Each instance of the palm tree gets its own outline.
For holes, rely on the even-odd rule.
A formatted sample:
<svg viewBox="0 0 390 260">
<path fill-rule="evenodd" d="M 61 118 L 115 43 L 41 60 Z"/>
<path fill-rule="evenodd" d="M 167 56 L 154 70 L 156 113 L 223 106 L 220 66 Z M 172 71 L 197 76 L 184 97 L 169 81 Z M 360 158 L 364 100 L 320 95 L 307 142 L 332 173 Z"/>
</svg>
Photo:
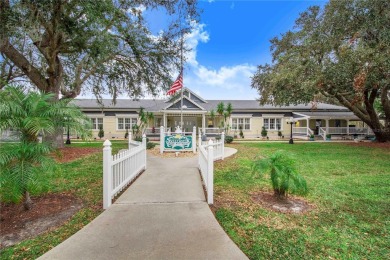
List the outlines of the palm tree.
<svg viewBox="0 0 390 260">
<path fill-rule="evenodd" d="M 209 115 L 213 123 L 213 128 L 215 125 L 215 115 L 216 117 L 215 112 L 213 108 L 209 113 Z"/>
<path fill-rule="evenodd" d="M 280 150 L 277 151 L 268 158 L 262 159 L 255 161 L 253 167 L 253 171 L 254 175 L 261 175 L 265 173 L 269 172 L 270 174 L 271 181 L 274 192 L 274 196 L 280 199 L 286 199 L 289 192 L 299 194 L 306 194 L 308 191 L 306 182 L 304 178 L 299 174 L 297 172 L 295 168 L 294 161 L 286 152 Z"/>
<path fill-rule="evenodd" d="M 217 110 L 216 110 L 220 117 L 220 119 L 223 119 L 224 109 L 225 111 L 225 106 L 223 102 L 221 102 L 217 104 Z M 220 123 L 222 126 L 223 127 L 224 127 L 224 123 L 222 120 Z"/>
<path fill-rule="evenodd" d="M 24 197 L 24 205 L 26 209 L 30 209 L 32 205 L 29 190 L 34 182 L 34 176 L 41 168 L 48 157 L 49 152 L 53 146 L 48 143 L 39 143 L 38 136 L 42 135 L 44 139 L 48 136 L 53 134 L 58 128 L 62 128 L 65 122 L 70 129 L 75 131 L 84 139 L 91 136 L 90 120 L 76 106 L 69 104 L 70 100 L 62 100 L 53 102 L 53 95 L 34 92 L 24 92 L 21 88 L 8 86 L 0 91 L 0 131 L 6 130 L 11 128 L 19 133 L 20 142 L 9 146 L 5 149 L 0 150 L 0 174 L 1 178 L 0 187 L 0 193 L 4 198 L 3 194 L 11 191 L 12 194 L 6 195 L 13 201 L 18 202 Z M 35 183 L 35 186 L 39 186 L 39 183 Z"/>
</svg>

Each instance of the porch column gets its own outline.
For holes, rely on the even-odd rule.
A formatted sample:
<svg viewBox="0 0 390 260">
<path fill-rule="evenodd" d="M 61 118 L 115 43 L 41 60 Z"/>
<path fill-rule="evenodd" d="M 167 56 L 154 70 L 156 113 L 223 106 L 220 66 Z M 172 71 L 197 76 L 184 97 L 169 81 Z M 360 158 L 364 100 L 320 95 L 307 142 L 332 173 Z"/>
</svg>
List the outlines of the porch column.
<svg viewBox="0 0 390 260">
<path fill-rule="evenodd" d="M 328 135 L 329 131 L 329 119 L 326 119 L 326 132 Z"/>
<path fill-rule="evenodd" d="M 349 120 L 346 120 L 347 124 L 347 135 L 349 135 Z"/>
<path fill-rule="evenodd" d="M 164 128 L 167 128 L 167 117 L 165 112 L 163 112 L 163 124 Z"/>
<path fill-rule="evenodd" d="M 205 129 L 206 125 L 205 127 L 206 123 L 206 115 L 204 114 L 202 114 L 202 131 L 204 134 L 205 131 Z"/>
<path fill-rule="evenodd" d="M 306 121 L 307 127 L 306 125 L 307 131 L 306 129 L 307 132 L 306 134 L 308 137 L 309 133 L 309 129 L 308 131 L 309 127 L 309 120 L 311 119 L 307 118 Z"/>
</svg>

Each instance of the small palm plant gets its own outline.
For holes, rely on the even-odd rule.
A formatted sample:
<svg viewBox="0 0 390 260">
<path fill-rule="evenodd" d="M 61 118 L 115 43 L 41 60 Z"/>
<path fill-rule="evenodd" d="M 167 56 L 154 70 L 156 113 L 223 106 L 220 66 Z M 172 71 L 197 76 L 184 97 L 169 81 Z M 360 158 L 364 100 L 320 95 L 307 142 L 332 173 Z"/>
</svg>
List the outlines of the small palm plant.
<svg viewBox="0 0 390 260">
<path fill-rule="evenodd" d="M 6 148 L 0 149 L 0 196 L 1 200 L 5 200 L 19 202 L 24 196 L 24 205 L 26 210 L 30 209 L 32 205 L 30 195 L 31 188 L 40 186 L 38 174 L 49 165 L 48 154 L 53 147 L 51 143 L 39 143 L 38 136 L 42 135 L 44 138 L 54 133 L 64 126 L 64 121 L 70 129 L 74 130 L 83 138 L 91 136 L 90 125 L 90 120 L 81 112 L 79 108 L 69 104 L 69 100 L 52 101 L 54 95 L 34 92 L 25 92 L 21 88 L 6 86 L 0 93 L 0 131 L 11 128 L 19 133 L 20 142 L 12 145 L 7 145 Z"/>
<path fill-rule="evenodd" d="M 266 173 L 270 173 L 270 177 L 272 185 L 274 192 L 274 196 L 280 199 L 286 199 L 288 194 L 288 193 L 292 193 L 304 195 L 308 192 L 307 184 L 304 178 L 296 171 L 295 164 L 294 160 L 284 151 L 278 150 L 268 158 L 261 159 L 254 162 L 253 169 L 253 174 L 256 176 L 262 175 Z"/>
</svg>

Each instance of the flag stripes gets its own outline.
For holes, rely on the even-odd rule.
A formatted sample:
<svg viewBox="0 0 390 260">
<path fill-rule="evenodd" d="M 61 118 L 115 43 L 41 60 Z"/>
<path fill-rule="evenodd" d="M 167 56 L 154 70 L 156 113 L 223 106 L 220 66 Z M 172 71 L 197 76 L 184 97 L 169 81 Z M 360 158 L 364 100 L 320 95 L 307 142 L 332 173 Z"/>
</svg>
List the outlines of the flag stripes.
<svg viewBox="0 0 390 260">
<path fill-rule="evenodd" d="M 179 75 L 167 93 L 167 95 L 171 95 L 175 94 L 176 91 L 179 90 L 183 87 L 183 71 L 181 71 Z"/>
</svg>

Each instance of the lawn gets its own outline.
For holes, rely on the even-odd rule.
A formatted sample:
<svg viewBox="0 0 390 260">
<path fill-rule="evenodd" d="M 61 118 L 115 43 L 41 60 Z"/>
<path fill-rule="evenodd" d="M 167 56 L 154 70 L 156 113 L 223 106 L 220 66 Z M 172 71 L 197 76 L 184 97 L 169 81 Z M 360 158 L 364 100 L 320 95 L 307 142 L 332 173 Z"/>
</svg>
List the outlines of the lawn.
<svg viewBox="0 0 390 260">
<path fill-rule="evenodd" d="M 39 177 L 45 187 L 41 192 L 32 195 L 37 196 L 47 193 L 69 193 L 74 195 L 82 201 L 83 208 L 79 211 L 68 221 L 62 226 L 41 235 L 35 238 L 26 240 L 14 246 L 3 249 L 0 253 L 0 259 L 34 259 L 51 249 L 72 235 L 99 215 L 102 211 L 102 151 L 88 156 L 77 159 L 67 163 L 59 163 L 54 172 L 42 172 Z M 101 140 L 87 143 L 83 142 L 72 142 L 71 147 L 103 148 Z M 119 149 L 123 149 L 127 147 L 127 141 L 112 141 L 113 153 L 117 153 Z M 2 144 L 0 149 L 7 149 L 7 144 Z"/>
<path fill-rule="evenodd" d="M 354 144 L 316 143 L 297 143 L 293 145 L 278 143 L 247 143 L 233 145 L 239 152 L 233 157 L 215 164 L 215 203 L 216 217 L 226 232 L 250 259 L 389 259 L 390 255 L 389 225 L 390 207 L 390 149 L 358 146 Z M 309 193 L 304 199 L 314 206 L 312 210 L 304 214 L 289 214 L 277 212 L 262 207 L 251 198 L 258 191 L 272 191 L 268 175 L 261 178 L 254 178 L 251 173 L 251 166 L 254 159 L 259 156 L 267 156 L 277 150 L 285 150 L 293 154 L 300 172 L 308 182 Z"/>
</svg>

